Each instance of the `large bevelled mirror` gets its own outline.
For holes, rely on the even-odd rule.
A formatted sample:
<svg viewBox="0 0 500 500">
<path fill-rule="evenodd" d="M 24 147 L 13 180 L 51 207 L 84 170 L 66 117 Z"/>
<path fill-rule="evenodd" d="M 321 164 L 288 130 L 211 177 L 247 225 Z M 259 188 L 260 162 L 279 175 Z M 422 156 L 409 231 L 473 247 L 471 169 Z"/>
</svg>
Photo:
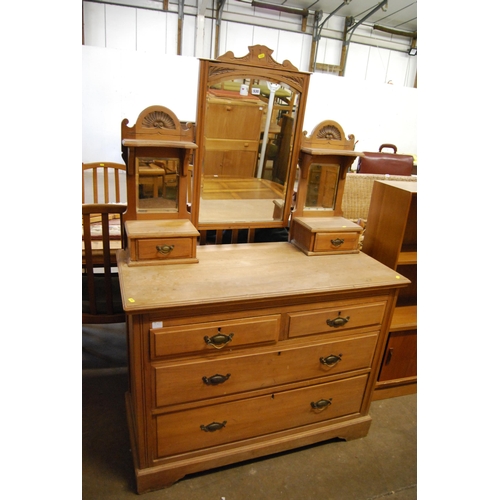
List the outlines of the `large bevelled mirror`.
<svg viewBox="0 0 500 500">
<path fill-rule="evenodd" d="M 310 74 L 299 72 L 288 60 L 279 65 L 271 56 L 272 51 L 264 46 L 252 46 L 247 56 L 238 59 L 230 52 L 213 61 L 204 59 L 200 63 L 200 79 L 198 99 L 197 137 L 198 151 L 196 155 L 194 195 L 199 203 L 193 209 L 193 217 L 198 228 L 205 229 L 228 227 L 278 227 L 287 225 L 296 178 L 298 158 L 305 103 Z"/>
</svg>

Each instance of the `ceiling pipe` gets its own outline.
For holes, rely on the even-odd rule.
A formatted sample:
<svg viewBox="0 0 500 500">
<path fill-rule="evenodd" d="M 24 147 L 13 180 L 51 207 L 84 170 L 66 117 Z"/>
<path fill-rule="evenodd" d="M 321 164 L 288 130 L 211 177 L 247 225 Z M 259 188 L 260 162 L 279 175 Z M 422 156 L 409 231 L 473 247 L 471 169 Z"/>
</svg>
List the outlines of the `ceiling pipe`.
<svg viewBox="0 0 500 500">
<path fill-rule="evenodd" d="M 301 31 L 304 32 L 306 31 L 307 23 L 307 18 L 309 14 L 309 10 L 283 6 L 274 4 L 269 4 L 256 0 L 252 0 L 251 5 L 254 7 L 267 9 L 287 13 L 298 15 L 302 17 Z"/>
<path fill-rule="evenodd" d="M 399 30 L 375 24 L 374 26 L 373 24 L 373 29 L 381 31 L 398 36 L 407 37 L 412 38 L 412 39 L 417 37 L 417 31 L 410 32 L 410 31 Z"/>
<path fill-rule="evenodd" d="M 264 8 L 277 11 L 304 16 L 308 16 L 310 10 L 283 6 L 274 4 L 269 4 L 255 0 L 252 0 L 251 4 L 253 7 Z"/>
</svg>

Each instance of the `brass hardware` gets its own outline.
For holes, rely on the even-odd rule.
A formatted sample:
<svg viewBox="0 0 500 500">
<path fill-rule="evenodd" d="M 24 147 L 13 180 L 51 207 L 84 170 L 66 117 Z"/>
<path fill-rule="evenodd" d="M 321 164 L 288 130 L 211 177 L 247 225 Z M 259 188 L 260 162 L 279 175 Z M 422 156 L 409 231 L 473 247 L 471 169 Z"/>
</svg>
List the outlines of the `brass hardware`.
<svg viewBox="0 0 500 500">
<path fill-rule="evenodd" d="M 174 249 L 174 245 L 157 245 L 156 248 L 158 252 L 164 255 L 168 255 Z"/>
<path fill-rule="evenodd" d="M 335 240 L 331 240 L 331 244 L 335 247 L 339 247 L 340 246 L 344 243 L 344 239 L 336 238 Z"/>
<path fill-rule="evenodd" d="M 339 312 L 339 316 L 333 320 L 329 319 L 326 320 L 327 325 L 331 327 L 337 328 L 345 325 L 350 320 L 350 316 L 345 317 L 345 318 L 340 316 Z"/>
<path fill-rule="evenodd" d="M 216 374 L 210 377 L 202 377 L 203 382 L 207 385 L 216 385 L 221 384 L 228 380 L 231 374 L 227 374 L 226 376 L 218 374 Z"/>
<path fill-rule="evenodd" d="M 312 408 L 316 410 L 320 410 L 321 411 L 325 409 L 332 404 L 331 402 L 332 398 L 328 399 L 330 400 L 320 399 L 319 401 L 310 403 Z"/>
<path fill-rule="evenodd" d="M 214 348 L 219 349 L 223 348 L 226 345 L 231 341 L 234 335 L 234 333 L 230 333 L 229 335 L 222 334 L 219 330 L 219 333 L 211 337 L 206 336 L 205 335 L 204 340 L 207 345 L 212 345 Z"/>
<path fill-rule="evenodd" d="M 389 348 L 387 357 L 386 361 L 387 365 L 391 360 L 393 355 L 393 348 L 391 348 L 393 347 Z"/>
<path fill-rule="evenodd" d="M 204 425 L 200 425 L 200 429 L 206 432 L 214 432 L 218 430 L 220 430 L 226 426 L 227 421 L 223 421 L 222 423 L 217 422 L 213 422 L 210 424 L 206 426 Z"/>
<path fill-rule="evenodd" d="M 319 358 L 320 362 L 325 365 L 329 367 L 333 367 L 341 361 L 342 354 L 336 355 L 331 354 L 327 357 L 326 358 L 322 357 Z"/>
</svg>

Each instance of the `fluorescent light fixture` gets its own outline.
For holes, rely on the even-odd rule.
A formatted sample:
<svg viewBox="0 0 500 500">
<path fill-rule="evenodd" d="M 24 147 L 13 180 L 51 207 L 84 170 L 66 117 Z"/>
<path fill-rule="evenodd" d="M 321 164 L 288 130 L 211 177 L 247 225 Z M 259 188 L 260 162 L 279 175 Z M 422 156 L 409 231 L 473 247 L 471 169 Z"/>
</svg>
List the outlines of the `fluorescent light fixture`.
<svg viewBox="0 0 500 500">
<path fill-rule="evenodd" d="M 416 56 L 417 54 L 417 48 L 410 48 L 408 52 L 409 55 L 412 56 Z"/>
</svg>

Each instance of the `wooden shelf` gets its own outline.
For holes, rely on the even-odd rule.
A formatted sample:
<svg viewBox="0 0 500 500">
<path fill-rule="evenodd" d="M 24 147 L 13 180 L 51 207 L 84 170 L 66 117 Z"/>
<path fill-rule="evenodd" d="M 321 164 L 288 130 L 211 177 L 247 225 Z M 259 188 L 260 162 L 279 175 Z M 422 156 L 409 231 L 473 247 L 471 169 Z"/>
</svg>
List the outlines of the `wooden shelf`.
<svg viewBox="0 0 500 500">
<path fill-rule="evenodd" d="M 408 306 L 403 306 L 395 308 L 390 328 L 391 332 L 415 329 L 417 328 L 417 305 L 412 305 Z"/>
<path fill-rule="evenodd" d="M 400 253 L 398 258 L 397 265 L 416 265 L 417 263 L 417 251 L 413 251 L 409 252 L 402 252 Z"/>
</svg>

